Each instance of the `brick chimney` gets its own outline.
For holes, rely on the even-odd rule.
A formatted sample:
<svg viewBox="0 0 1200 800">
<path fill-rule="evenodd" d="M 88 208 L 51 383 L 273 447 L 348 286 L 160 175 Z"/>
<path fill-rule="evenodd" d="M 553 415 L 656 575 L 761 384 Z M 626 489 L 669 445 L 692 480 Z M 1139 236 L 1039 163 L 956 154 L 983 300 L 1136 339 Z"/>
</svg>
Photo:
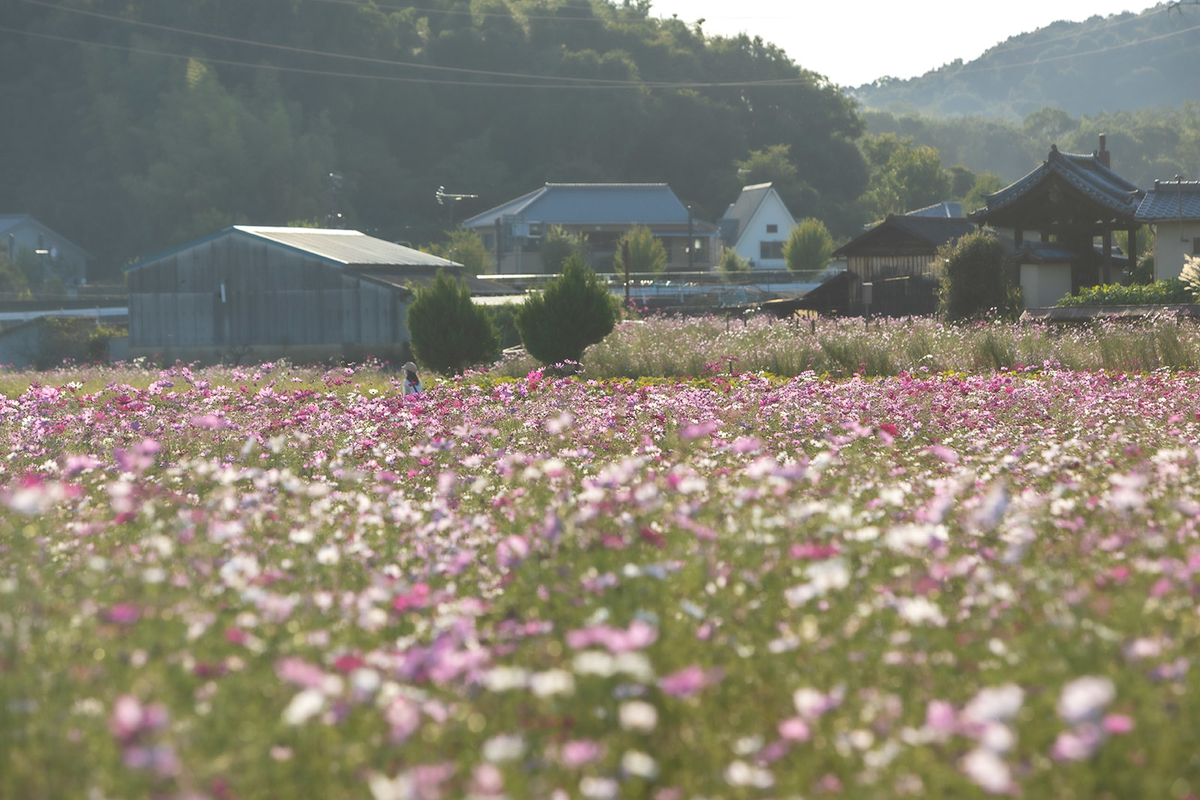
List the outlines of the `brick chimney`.
<svg viewBox="0 0 1200 800">
<path fill-rule="evenodd" d="M 1106 148 L 1106 134 L 1099 134 L 1099 149 L 1096 154 L 1100 163 L 1107 168 L 1111 168 L 1110 153 Z"/>
</svg>

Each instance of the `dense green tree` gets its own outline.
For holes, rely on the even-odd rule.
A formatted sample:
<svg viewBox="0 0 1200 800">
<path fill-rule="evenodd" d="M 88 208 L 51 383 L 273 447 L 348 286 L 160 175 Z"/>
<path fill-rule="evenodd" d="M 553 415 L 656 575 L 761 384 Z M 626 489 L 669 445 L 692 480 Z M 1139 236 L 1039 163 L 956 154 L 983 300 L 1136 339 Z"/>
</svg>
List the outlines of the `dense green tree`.
<svg viewBox="0 0 1200 800">
<path fill-rule="evenodd" d="M 796 271 L 819 271 L 827 267 L 835 247 L 833 238 L 823 222 L 814 218 L 806 218 L 792 228 L 783 249 L 783 254 L 789 270 Z"/>
<path fill-rule="evenodd" d="M 718 263 L 718 269 L 723 276 L 730 278 L 749 274 L 752 269 L 748 260 L 743 258 L 733 248 L 725 248 Z"/>
<path fill-rule="evenodd" d="M 561 275 L 551 280 L 545 290 L 528 298 L 516 314 L 515 323 L 527 352 L 539 361 L 549 366 L 569 361 L 581 361 L 585 348 L 600 341 L 611 332 L 618 317 L 618 302 L 582 259 L 575 254 L 566 261 Z"/>
<path fill-rule="evenodd" d="M 463 266 L 467 274 L 474 276 L 491 272 L 492 268 L 492 255 L 480 236 L 476 231 L 459 227 L 444 233 L 449 241 L 427 245 L 421 249 L 427 252 L 450 260 Z"/>
<path fill-rule="evenodd" d="M 586 259 L 587 241 L 585 236 L 567 232 L 561 225 L 553 225 L 546 232 L 541 245 L 541 258 L 543 270 L 548 273 L 560 273 L 566 260 L 574 255 Z"/>
<path fill-rule="evenodd" d="M 411 7 L 361 2 L 300 4 L 269 0 L 249 6 L 218 0 L 172 4 L 140 0 L 103 8 L 85 0 L 63 0 L 52 5 L 18 4 L 0 33 L 0 107 L 12 111 L 0 128 L 0 149 L 23 157 L 0 160 L 0 207 L 27 211 L 96 255 L 92 266 L 114 277 L 120 265 L 234 223 L 275 224 L 301 219 L 348 226 L 394 241 L 434 242 L 457 221 L 551 181 L 666 181 L 701 220 L 716 220 L 741 187 L 734 163 L 773 147 L 785 148 L 796 180 L 781 191 L 794 214 L 821 217 L 846 235 L 863 222 L 856 202 L 868 182 L 866 164 L 855 144 L 864 127 L 853 99 L 761 38 L 708 36 L 699 25 L 651 16 L 650 2 L 615 0 L 438 0 Z M 445 207 L 434 202 L 437 187 L 479 196 Z M 184 60 L 155 53 L 185 53 Z"/>
<path fill-rule="evenodd" d="M 614 268 L 622 272 L 624 268 L 624 253 L 627 246 L 629 254 L 629 268 L 631 272 L 661 272 L 668 262 L 668 255 L 661 241 L 654 237 L 649 227 L 639 225 L 633 227 L 622 236 L 618 242 Z"/>
<path fill-rule="evenodd" d="M 999 238 L 989 231 L 975 231 L 941 247 L 935 257 L 943 270 L 939 290 L 939 312 L 949 323 L 977 317 L 994 310 L 1009 315 L 1020 310 L 1020 290 L 1012 285 L 1004 270 L 1005 247 Z"/>
<path fill-rule="evenodd" d="M 472 366 L 488 362 L 499 355 L 499 340 L 490 318 L 483 308 L 473 303 L 468 286 L 439 270 L 433 282 L 427 287 L 417 287 L 408 308 L 407 321 L 413 350 L 417 360 L 422 366 L 436 372 L 458 374 Z"/>
<path fill-rule="evenodd" d="M 963 212 L 968 214 L 975 210 L 986 207 L 986 196 L 997 192 L 1007 185 L 999 176 L 989 173 L 975 175 L 975 180 L 970 190 L 963 198 Z"/>
<path fill-rule="evenodd" d="M 950 194 L 950 179 L 942 168 L 939 152 L 932 147 L 914 145 L 911 139 L 899 139 L 891 135 L 886 135 L 873 142 L 868 138 L 867 148 L 870 160 L 879 165 L 872 177 L 868 196 L 871 207 L 877 218 L 893 213 L 903 213 L 946 200 Z"/>
<path fill-rule="evenodd" d="M 25 295 L 29 293 L 30 286 L 28 280 L 16 263 L 4 253 L 0 253 L 0 293 L 6 294 Z"/>
</svg>

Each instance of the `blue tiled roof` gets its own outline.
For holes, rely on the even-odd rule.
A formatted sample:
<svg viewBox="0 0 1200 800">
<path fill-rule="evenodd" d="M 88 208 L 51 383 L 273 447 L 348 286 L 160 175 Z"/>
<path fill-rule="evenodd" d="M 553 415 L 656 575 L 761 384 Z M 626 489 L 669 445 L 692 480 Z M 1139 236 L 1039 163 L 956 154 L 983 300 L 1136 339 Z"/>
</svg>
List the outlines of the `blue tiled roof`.
<svg viewBox="0 0 1200 800">
<path fill-rule="evenodd" d="M 467 228 L 491 227 L 499 219 L 506 216 L 517 216 L 530 223 L 576 225 L 687 224 L 689 211 L 666 184 L 547 184 L 541 188 L 465 220 L 462 225 Z"/>
<path fill-rule="evenodd" d="M 1136 220 L 1143 222 L 1156 222 L 1182 219 L 1188 221 L 1200 220 L 1200 181 L 1156 181 L 1153 189 L 1147 191 L 1136 213 Z"/>
<path fill-rule="evenodd" d="M 905 216 L 914 216 L 948 218 L 963 218 L 963 207 L 961 202 L 953 201 L 943 201 L 943 202 L 912 211 L 906 212 Z"/>
<path fill-rule="evenodd" d="M 986 197 L 987 208 L 972 212 L 971 218 L 986 222 L 991 215 L 1013 204 L 1052 175 L 1057 176 L 1095 202 L 1118 214 L 1133 217 L 1144 192 L 1102 164 L 1098 156 L 1061 153 L 1052 145 L 1048 158 L 1040 166 L 1009 186 Z"/>
</svg>

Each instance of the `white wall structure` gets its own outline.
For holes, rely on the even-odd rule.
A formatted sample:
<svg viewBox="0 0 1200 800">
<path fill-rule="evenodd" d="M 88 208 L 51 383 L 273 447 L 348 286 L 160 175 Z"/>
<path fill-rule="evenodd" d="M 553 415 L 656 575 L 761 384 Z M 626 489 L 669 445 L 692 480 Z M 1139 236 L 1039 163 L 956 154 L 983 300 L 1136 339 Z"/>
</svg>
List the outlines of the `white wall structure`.
<svg viewBox="0 0 1200 800">
<path fill-rule="evenodd" d="M 756 269 L 781 270 L 788 268 L 783 257 L 783 248 L 796 221 L 770 182 L 745 187 L 737 200 L 731 204 L 718 224 L 724 246 L 732 249 Z"/>
<path fill-rule="evenodd" d="M 1052 307 L 1063 297 L 1071 294 L 1072 288 L 1071 263 L 1067 262 L 1053 262 L 1049 263 L 1020 263 L 1020 284 L 1023 300 L 1026 307 Z"/>
<path fill-rule="evenodd" d="M 1185 256 L 1200 256 L 1200 181 L 1156 180 L 1153 190 L 1147 191 L 1136 213 L 1137 221 L 1154 226 L 1156 234 L 1155 247 L 1155 280 L 1164 280 L 1179 277 L 1183 267 Z"/>
</svg>

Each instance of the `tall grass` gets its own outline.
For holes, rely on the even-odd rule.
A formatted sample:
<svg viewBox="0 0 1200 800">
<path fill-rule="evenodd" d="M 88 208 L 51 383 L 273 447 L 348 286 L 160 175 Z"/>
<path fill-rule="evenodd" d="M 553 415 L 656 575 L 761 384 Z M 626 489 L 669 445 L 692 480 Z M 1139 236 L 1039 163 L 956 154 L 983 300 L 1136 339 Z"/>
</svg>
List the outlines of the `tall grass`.
<svg viewBox="0 0 1200 800">
<path fill-rule="evenodd" d="M 793 376 L 808 371 L 835 376 L 880 376 L 911 372 L 977 372 L 1048 367 L 1090 371 L 1145 372 L 1163 368 L 1190 369 L 1200 365 L 1200 326 L 1195 321 L 1162 315 L 1137 321 L 1105 321 L 1076 325 L 990 321 L 966 325 L 945 325 L 931 318 L 865 321 L 861 319 L 779 320 L 765 316 L 732 321 L 716 317 L 658 317 L 621 323 L 608 338 L 587 350 L 583 360 L 586 375 L 593 378 L 673 377 L 731 371 Z M 516 356 L 495 365 L 491 372 L 518 377 L 539 366 L 528 357 Z"/>
</svg>

